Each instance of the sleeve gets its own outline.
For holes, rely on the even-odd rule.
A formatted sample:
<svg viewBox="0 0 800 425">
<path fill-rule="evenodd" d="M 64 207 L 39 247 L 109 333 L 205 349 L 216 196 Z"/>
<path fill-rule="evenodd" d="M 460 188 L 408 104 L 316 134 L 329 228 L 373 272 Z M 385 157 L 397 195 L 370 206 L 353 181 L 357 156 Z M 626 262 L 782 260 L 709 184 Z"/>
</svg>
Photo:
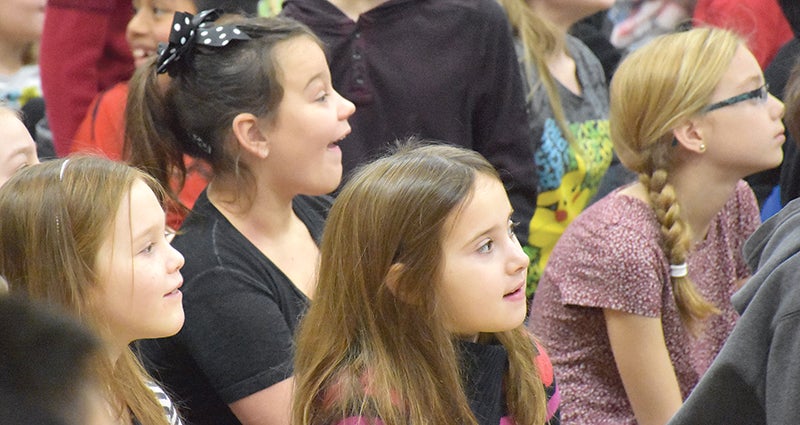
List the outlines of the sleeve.
<svg viewBox="0 0 800 425">
<path fill-rule="evenodd" d="M 636 221 L 621 221 L 632 219 L 621 211 L 619 220 L 605 221 L 601 209 L 588 210 L 571 225 L 557 244 L 550 258 L 542 280 L 548 280 L 560 290 L 562 304 L 615 310 L 650 317 L 661 316 L 662 298 L 666 278 L 666 259 L 656 239 L 644 230 L 649 228 L 649 223 Z"/>
<path fill-rule="evenodd" d="M 216 267 L 198 275 L 186 284 L 188 288 L 184 293 L 185 324 L 179 335 L 184 345 L 217 393 L 224 402 L 231 403 L 266 388 L 293 375 L 293 333 L 280 307 L 277 295 L 268 292 L 264 285 L 242 272 L 220 267 Z"/>
<path fill-rule="evenodd" d="M 95 95 L 101 90 L 100 77 L 101 72 L 112 72 L 99 69 L 112 27 L 111 22 L 115 22 L 118 26 L 124 17 L 126 23 L 129 15 L 120 16 L 120 10 L 115 10 L 115 0 L 90 0 L 86 1 L 50 0 L 47 6 L 41 42 L 39 59 L 43 92 L 47 103 L 46 112 L 49 125 L 52 132 L 57 155 L 62 156 L 68 153 L 72 138 Z M 128 77 L 133 67 L 133 61 L 126 65 Z M 119 31 L 124 32 L 124 25 Z"/>
<path fill-rule="evenodd" d="M 479 92 L 474 119 L 475 148 L 498 170 L 503 178 L 514 213 L 513 219 L 520 224 L 516 229 L 519 241 L 528 241 L 529 223 L 536 209 L 538 175 L 534 163 L 534 147 L 536 143 L 529 128 L 521 77 L 510 26 L 500 5 L 487 1 L 484 46 L 474 46 L 482 49 L 484 67 L 476 84 Z"/>
</svg>

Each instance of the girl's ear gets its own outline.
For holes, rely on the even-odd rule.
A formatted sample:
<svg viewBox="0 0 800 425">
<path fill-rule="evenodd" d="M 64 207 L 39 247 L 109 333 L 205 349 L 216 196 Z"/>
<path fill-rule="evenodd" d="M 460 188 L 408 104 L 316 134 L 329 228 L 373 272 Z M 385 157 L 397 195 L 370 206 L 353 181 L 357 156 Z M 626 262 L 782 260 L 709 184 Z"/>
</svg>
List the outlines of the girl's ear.
<svg viewBox="0 0 800 425">
<path fill-rule="evenodd" d="M 706 148 L 705 131 L 704 127 L 694 120 L 687 120 L 684 124 L 680 125 L 673 130 L 674 140 L 685 149 L 702 155 Z"/>
<path fill-rule="evenodd" d="M 241 147 L 246 151 L 259 158 L 264 159 L 269 155 L 270 147 L 269 141 L 266 134 L 260 126 L 258 117 L 250 113 L 240 113 L 233 119 L 232 126 L 233 133 Z"/>
</svg>

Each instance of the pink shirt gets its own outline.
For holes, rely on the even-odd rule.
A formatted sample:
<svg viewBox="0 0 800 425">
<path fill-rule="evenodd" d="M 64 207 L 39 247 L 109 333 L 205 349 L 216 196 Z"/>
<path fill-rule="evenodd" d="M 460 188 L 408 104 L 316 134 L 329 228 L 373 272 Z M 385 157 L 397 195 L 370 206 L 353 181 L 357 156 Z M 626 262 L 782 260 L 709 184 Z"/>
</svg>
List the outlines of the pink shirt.
<svg viewBox="0 0 800 425">
<path fill-rule="evenodd" d="M 709 366 L 732 329 L 738 316 L 730 302 L 736 281 L 750 275 L 741 254 L 742 244 L 760 223 L 758 206 L 752 191 L 744 181 L 740 181 L 732 197 L 712 221 L 705 239 L 692 247 L 687 262 L 690 277 L 701 294 L 723 312 L 709 319 L 702 333 L 697 338 L 691 337 L 680 321 L 669 278 L 669 263 L 660 246 L 660 227 L 651 208 L 640 200 L 613 192 L 582 213 L 568 228 L 557 244 L 547 265 L 533 301 L 529 327 L 549 352 L 562 395 L 561 413 L 564 423 L 636 424 L 635 419 L 620 378 L 609 343 L 603 313 L 606 308 L 644 316 L 661 318 L 666 343 L 684 399 Z"/>
</svg>

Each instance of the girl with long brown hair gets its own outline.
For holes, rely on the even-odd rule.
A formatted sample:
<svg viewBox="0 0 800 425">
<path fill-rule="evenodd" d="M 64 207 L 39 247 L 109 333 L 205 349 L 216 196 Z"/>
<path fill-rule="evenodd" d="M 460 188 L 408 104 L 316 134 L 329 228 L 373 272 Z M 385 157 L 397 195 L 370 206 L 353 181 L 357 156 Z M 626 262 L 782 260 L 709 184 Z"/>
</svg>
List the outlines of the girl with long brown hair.
<svg viewBox="0 0 800 425">
<path fill-rule="evenodd" d="M 396 424 L 540 424 L 557 421 L 558 395 L 547 358 L 522 325 L 526 314 L 525 279 L 528 260 L 513 232 L 512 209 L 498 174 L 484 158 L 472 150 L 443 145 L 407 146 L 358 170 L 339 193 L 330 213 L 323 237 L 317 296 L 299 330 L 295 365 L 296 381 L 293 409 L 294 425 L 375 423 Z"/>
<path fill-rule="evenodd" d="M 129 346 L 135 340 L 174 335 L 184 323 L 181 292 L 183 256 L 169 245 L 162 206 L 163 192 L 154 178 L 126 165 L 94 157 L 73 157 L 30 166 L 18 172 L 0 190 L 0 274 L 6 278 L 10 291 L 59 306 L 85 323 L 102 340 L 102 355 L 94 357 L 89 367 L 100 382 L 106 406 L 106 424 L 175 425 L 180 421 L 166 394 L 145 372 Z"/>
<path fill-rule="evenodd" d="M 662 36 L 633 52 L 621 63 L 612 80 L 610 117 L 612 142 L 623 164 L 639 175 L 639 181 L 613 192 L 578 216 L 555 246 L 532 304 L 530 326 L 551 352 L 554 366 L 563 386 L 565 422 L 586 423 L 662 424 L 674 414 L 719 351 L 738 318 L 729 298 L 750 274 L 740 251 L 744 241 L 760 223 L 758 207 L 753 192 L 741 178 L 779 165 L 782 158 L 784 104 L 769 95 L 760 67 L 741 39 L 727 30 L 699 28 L 685 32 Z"/>
</svg>

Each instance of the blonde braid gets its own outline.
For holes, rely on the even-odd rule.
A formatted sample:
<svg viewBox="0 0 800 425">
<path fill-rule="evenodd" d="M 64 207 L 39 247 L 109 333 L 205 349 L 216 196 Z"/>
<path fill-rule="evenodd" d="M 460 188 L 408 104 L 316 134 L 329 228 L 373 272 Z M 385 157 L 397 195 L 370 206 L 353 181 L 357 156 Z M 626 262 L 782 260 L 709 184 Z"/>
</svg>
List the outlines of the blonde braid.
<svg viewBox="0 0 800 425">
<path fill-rule="evenodd" d="M 691 240 L 689 226 L 682 219 L 674 188 L 667 180 L 667 171 L 661 167 L 653 171 L 651 175 L 642 172 L 639 177 L 641 182 L 647 189 L 651 205 L 661 226 L 661 233 L 663 238 L 664 250 L 671 265 L 679 265 L 685 263 Z M 708 301 L 699 293 L 688 275 L 680 277 L 670 277 L 675 301 L 682 320 L 690 329 L 694 329 L 696 324 L 711 315 L 720 313 L 719 309 Z"/>
<path fill-rule="evenodd" d="M 725 29 L 703 27 L 658 37 L 632 52 L 617 68 L 610 87 L 610 104 L 609 121 L 615 152 L 626 167 L 640 174 L 640 181 L 648 192 L 648 198 L 661 226 L 664 252 L 678 277 L 670 277 L 676 304 L 684 324 L 692 331 L 694 324 L 719 311 L 701 296 L 683 270 L 691 241 L 691 230 L 681 216 L 674 188 L 668 182 L 668 173 L 681 166 L 682 157 L 676 155 L 682 148 L 675 143 L 675 129 L 692 119 L 706 107 L 740 47 L 745 44 L 742 38 Z"/>
</svg>

